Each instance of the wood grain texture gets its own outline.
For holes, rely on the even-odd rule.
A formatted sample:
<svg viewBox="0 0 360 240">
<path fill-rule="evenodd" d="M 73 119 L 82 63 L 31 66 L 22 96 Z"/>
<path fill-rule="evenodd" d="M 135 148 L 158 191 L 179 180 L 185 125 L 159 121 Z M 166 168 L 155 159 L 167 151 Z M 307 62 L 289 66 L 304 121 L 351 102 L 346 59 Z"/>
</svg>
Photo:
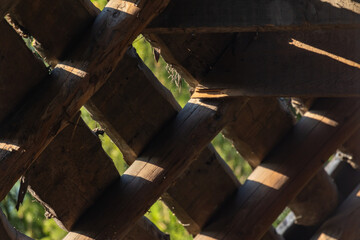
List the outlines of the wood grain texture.
<svg viewBox="0 0 360 240">
<path fill-rule="evenodd" d="M 145 30 L 146 33 L 179 33 L 224 32 L 275 31 L 290 30 L 310 30 L 324 28 L 354 28 L 360 26 L 360 6 L 358 2 L 347 0 L 304 0 L 300 1 L 282 0 L 273 0 L 269 1 L 263 0 L 258 1 L 244 0 L 225 0 L 221 1 L 211 0 L 212 1 L 199 0 L 195 2 L 190 0 L 175 0 L 168 6 L 166 10 L 153 21 Z"/>
<path fill-rule="evenodd" d="M 109 2 L 106 9 L 98 15 L 93 25 L 91 32 L 73 53 L 69 60 L 57 65 L 50 75 L 50 80 L 46 81 L 35 93 L 34 97 L 24 104 L 11 119 L 1 126 L 0 131 L 1 138 L 5 143 L 0 153 L 0 181 L 1 185 L 0 200 L 4 197 L 16 181 L 60 131 L 66 126 L 68 122 L 80 108 L 106 81 L 125 52 L 128 46 L 155 15 L 159 13 L 166 5 L 168 1 L 140 1 L 136 7 L 133 3 L 117 0 Z"/>
<path fill-rule="evenodd" d="M 305 115 L 282 142 L 269 154 L 262 164 L 257 167 L 237 193 L 219 213 L 196 239 L 234 239 L 238 238 L 245 239 L 260 239 L 271 224 L 281 212 L 289 201 L 298 193 L 323 165 L 331 154 L 360 126 L 360 102 L 353 99 L 318 99 L 310 112 L 320 117 L 315 119 L 314 115 Z M 313 146 L 322 146 L 320 149 Z"/>
<path fill-rule="evenodd" d="M 110 187 L 108 192 L 101 197 L 102 201 L 93 206 L 89 212 L 83 216 L 81 221 L 76 225 L 73 231 L 64 239 L 106 239 L 121 238 L 126 234 L 137 219 L 145 213 L 148 209 L 174 182 L 190 165 L 213 138 L 229 120 L 233 119 L 233 110 L 241 108 L 244 103 L 244 101 L 229 101 L 211 102 L 190 101 L 168 125 L 162 130 L 124 174 L 119 182 Z M 118 222 L 123 224 L 119 227 L 114 227 L 112 218 L 116 218 Z M 191 140 L 194 144 L 190 146 L 187 143 Z M 108 218 L 100 218 L 105 214 Z"/>
<path fill-rule="evenodd" d="M 250 98 L 246 105 L 239 114 L 239 118 L 224 128 L 223 133 L 227 138 L 231 139 L 235 147 L 238 151 L 250 164 L 254 168 L 259 165 L 264 158 L 271 150 L 286 135 L 293 125 L 295 121 L 287 109 L 276 98 Z M 216 58 L 210 58 L 207 62 L 207 58 L 200 58 L 197 56 L 203 56 L 203 49 L 201 44 L 196 44 L 197 41 L 211 42 L 212 47 L 218 46 L 219 49 L 228 49 L 229 52 L 236 48 L 238 51 L 246 49 L 254 40 L 255 34 L 251 33 L 246 33 L 239 35 L 236 47 L 230 46 L 235 42 L 219 41 L 217 35 L 203 34 L 199 36 L 189 36 L 186 38 L 191 38 L 191 52 L 184 61 L 181 52 L 187 52 L 187 48 L 180 41 L 165 35 L 156 36 L 156 39 L 166 39 L 156 45 L 162 49 L 167 49 L 166 52 L 173 55 L 164 55 L 166 62 L 169 56 L 171 61 L 180 60 L 174 64 L 178 66 L 185 64 L 193 67 L 188 69 L 188 75 L 198 76 L 197 82 L 201 84 L 206 84 L 209 76 L 213 71 L 217 71 L 218 63 L 227 62 L 229 57 L 227 54 L 221 54 Z M 322 221 L 326 216 L 332 212 L 337 205 L 337 192 L 330 179 L 325 177 L 323 169 L 319 174 L 320 175 L 312 180 L 299 197 L 294 199 L 291 204 L 294 208 L 299 219 L 303 216 L 309 214 L 310 218 L 302 218 L 301 224 L 313 225 Z M 311 190 L 320 186 L 328 191 L 322 191 L 320 195 L 315 195 L 311 194 Z M 191 78 L 185 78 L 191 84 L 197 84 Z M 212 65 L 210 71 L 207 70 L 209 65 Z M 217 59 L 214 64 L 212 63 L 213 59 Z M 226 81 L 226 79 L 218 78 L 222 81 Z M 326 200 L 329 204 L 322 204 Z M 324 207 L 318 208 L 319 204 Z M 164 47 L 165 42 L 169 44 Z M 201 60 L 201 64 L 196 64 Z M 218 40 L 218 44 L 214 43 Z"/>
<path fill-rule="evenodd" d="M 164 88 L 137 55 L 134 49 L 129 49 L 109 79 L 104 85 L 86 104 L 87 109 L 91 112 L 93 118 L 97 120 L 120 149 L 129 165 L 133 163 L 136 158 L 144 149 L 149 142 L 166 123 L 175 117 L 180 107 L 168 90 Z M 230 169 L 216 152 L 210 144 L 177 182 L 166 193 L 162 195 L 162 199 L 184 225 L 190 233 L 195 234 L 199 233 L 201 229 L 218 206 L 237 189 L 239 183 Z M 57 15 L 50 16 L 54 9 L 51 5 L 40 1 L 24 1 L 20 9 L 32 9 L 33 14 L 23 14 L 18 8 L 13 10 L 13 17 L 21 16 L 21 23 L 35 38 L 39 38 L 38 33 L 50 33 L 57 27 L 56 23 L 62 21 L 62 15 L 67 13 L 63 7 L 56 8 Z M 58 52 L 66 52 L 66 49 L 69 33 L 81 31 L 78 27 L 84 19 L 71 15 L 71 21 L 77 24 L 68 24 L 62 23 L 70 32 L 63 35 L 61 31 L 56 34 L 42 34 L 41 39 L 45 42 L 42 46 L 51 46 L 47 42 L 63 42 L 54 49 L 50 47 L 43 48 L 43 55 L 48 59 L 57 59 Z M 75 12 L 82 12 L 76 8 L 82 7 L 77 4 L 68 3 Z M 44 22 L 51 17 L 52 21 Z M 88 18 L 92 18 L 92 14 L 88 14 Z M 42 17 L 37 19 L 40 12 Z"/>
<path fill-rule="evenodd" d="M 4 19 L 0 21 L 0 78 L 0 123 L 11 113 L 15 111 L 14 110 L 19 104 L 26 94 L 42 80 L 48 76 L 48 72 L 44 65 L 40 60 L 36 59 L 24 43 L 20 36 L 18 36 L 14 30 L 10 27 Z M 20 70 L 22 74 L 18 74 Z"/>
<path fill-rule="evenodd" d="M 263 33 L 254 34 L 252 40 L 245 39 L 249 34 L 239 34 L 236 44 L 226 52 L 223 61 L 219 61 L 213 71 L 207 75 L 207 81 L 202 83 L 194 93 L 192 97 L 212 98 L 232 96 L 269 96 L 330 97 L 359 97 L 360 85 L 356 80 L 360 74 L 360 59 L 356 53 L 360 46 L 357 40 L 359 32 L 355 30 L 297 32 Z M 221 75 L 222 81 L 217 81 Z"/>
<path fill-rule="evenodd" d="M 360 210 L 360 185 L 359 184 L 355 190 L 352 193 L 343 203 L 337 210 L 333 217 L 326 221 L 317 232 L 311 239 L 314 240 L 341 240 L 339 239 L 354 240 L 359 239 L 360 234 L 360 230 L 359 226 L 360 224 L 359 220 Z"/>
</svg>

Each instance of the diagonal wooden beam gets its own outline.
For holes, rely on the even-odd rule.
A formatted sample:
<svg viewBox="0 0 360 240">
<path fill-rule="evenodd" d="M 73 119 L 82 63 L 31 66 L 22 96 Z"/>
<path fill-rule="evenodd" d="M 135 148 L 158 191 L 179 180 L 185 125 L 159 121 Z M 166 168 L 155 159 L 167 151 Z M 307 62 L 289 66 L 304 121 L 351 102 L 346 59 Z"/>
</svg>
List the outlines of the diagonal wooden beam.
<svg viewBox="0 0 360 240">
<path fill-rule="evenodd" d="M 80 108 L 101 86 L 106 80 L 114 69 L 129 45 L 149 22 L 154 17 L 165 7 L 168 1 L 139 1 L 136 5 L 131 2 L 114 0 L 109 2 L 105 10 L 99 14 L 94 23 L 91 32 L 78 47 L 69 60 L 57 65 L 50 75 L 50 79 L 41 86 L 36 93 L 34 98 L 30 99 L 12 118 L 1 126 L 0 131 L 1 146 L 0 157 L 0 199 L 3 199 L 16 181 L 28 168 L 44 149 L 62 129 L 66 126 L 68 122 Z"/>
<path fill-rule="evenodd" d="M 282 0 L 270 1 L 262 0 L 258 1 L 244 0 L 224 0 L 220 2 L 215 0 L 206 1 L 202 0 L 194 2 L 190 0 L 175 0 L 168 6 L 166 10 L 153 21 L 145 30 L 146 33 L 192 33 L 225 32 L 273 31 L 294 30 L 310 30 L 324 28 L 355 28 L 359 26 L 360 22 L 360 4 L 354 1 L 348 0 L 343 1 L 339 0 L 312 0 L 300 1 Z"/>
<path fill-rule="evenodd" d="M 296 125 L 288 135 L 268 156 L 263 163 L 259 165 L 234 197 L 219 213 L 196 239 L 234 239 L 238 238 L 247 239 L 259 239 L 291 199 L 300 191 L 334 151 L 360 126 L 360 101 L 352 99 L 321 99 L 316 102 L 311 110 Z M 321 146 L 321 150 L 313 147 L 314 146 Z M 232 224 L 223 225 L 224 222 Z M 223 229 L 218 229 L 219 225 Z"/>
<path fill-rule="evenodd" d="M 6 217 L 2 211 L 0 209 L 0 235 L 2 238 L 2 240 L 33 240 L 33 239 L 23 234 L 15 229 L 8 221 Z"/>
<path fill-rule="evenodd" d="M 190 101 L 179 113 L 149 144 L 144 151 L 126 171 L 119 182 L 110 187 L 108 192 L 102 196 L 101 201 L 90 209 L 75 226 L 73 231 L 64 239 L 112 239 L 117 238 L 121 239 L 129 230 L 134 222 L 145 213 L 148 209 L 173 183 L 190 165 L 207 145 L 211 141 L 227 122 L 231 121 L 238 111 L 244 104 L 243 100 L 238 101 L 234 100 L 226 101 L 196 101 Z M 114 229 L 107 227 L 110 224 L 113 217 L 123 224 Z M 193 142 L 193 145 L 189 146 L 188 142 Z M 100 218 L 105 214 L 107 218 Z"/>
</svg>

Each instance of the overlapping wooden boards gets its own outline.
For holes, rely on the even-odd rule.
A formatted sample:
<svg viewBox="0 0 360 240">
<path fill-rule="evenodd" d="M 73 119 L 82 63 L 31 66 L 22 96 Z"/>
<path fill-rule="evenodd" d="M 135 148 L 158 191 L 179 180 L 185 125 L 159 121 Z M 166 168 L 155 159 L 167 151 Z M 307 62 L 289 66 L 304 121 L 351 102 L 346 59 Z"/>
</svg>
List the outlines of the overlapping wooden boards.
<svg viewBox="0 0 360 240">
<path fill-rule="evenodd" d="M 253 167 L 257 166 L 271 150 L 291 128 L 293 121 L 291 117 L 276 99 L 266 98 L 250 98 L 248 102 L 242 111 L 239 118 L 224 129 L 224 134 L 234 141 L 234 145 L 237 149 Z M 217 64 L 222 61 L 226 61 L 228 57 L 226 54 L 218 57 L 216 64 L 207 63 L 207 58 L 203 58 L 202 47 L 196 44 L 197 39 L 208 43 L 212 46 L 217 46 L 221 49 L 224 49 L 220 42 L 216 44 L 218 38 L 208 34 L 202 35 L 187 35 L 188 42 L 192 42 L 185 52 L 183 44 L 174 35 L 158 35 L 150 34 L 150 38 L 156 46 L 165 49 L 165 57 L 170 59 L 178 69 L 182 69 L 181 65 L 186 64 L 196 66 L 188 69 L 187 75 L 196 75 L 201 84 L 207 83 L 207 76 L 217 69 Z M 308 221 L 304 218 L 302 222 L 309 225 L 320 222 L 323 219 L 336 207 L 337 201 L 337 193 L 329 178 L 323 177 L 327 175 L 322 171 L 319 176 L 312 181 L 307 188 L 311 189 L 317 186 L 321 186 L 330 191 L 324 191 L 322 195 L 313 197 L 306 188 L 299 199 L 294 199 L 292 205 L 297 208 L 298 217 L 308 214 L 309 210 L 313 209 L 320 205 L 327 207 L 319 208 L 311 215 L 312 222 Z M 238 40 L 229 44 L 237 43 L 235 46 L 230 45 L 227 51 L 231 51 L 231 49 L 241 49 L 245 47 L 254 40 L 254 34 L 246 33 L 239 36 Z M 196 82 L 189 78 L 190 84 L 196 85 Z M 206 74 L 209 64 L 211 70 Z M 328 204 L 324 205 L 322 200 L 326 200 Z M 174 59 L 180 59 L 176 63 Z M 307 201 L 303 200 L 306 195 Z"/>
<path fill-rule="evenodd" d="M 108 3 L 108 9 L 100 14 L 94 24 L 91 32 L 85 40 L 79 44 L 77 50 L 73 52 L 72 56 L 69 61 L 57 65 L 50 75 L 51 81 L 47 81 L 43 89 L 39 88 L 36 92 L 36 96 L 29 100 L 14 116 L 1 126 L 0 133 L 1 138 L 7 145 L 0 151 L 0 180 L 2 187 L 0 191 L 0 199 L 3 199 L 15 182 L 25 171 L 57 134 L 66 126 L 68 122 L 81 107 L 107 79 L 125 52 L 127 47 L 154 16 L 167 5 L 167 1 L 141 1 L 136 6 L 128 1 L 121 5 L 115 0 Z"/>
<path fill-rule="evenodd" d="M 219 211 L 219 215 L 197 239 L 211 239 L 211 237 L 226 239 L 233 239 L 240 236 L 246 239 L 258 239 L 261 235 L 283 209 L 289 200 L 295 196 L 311 177 L 315 173 L 342 142 L 346 140 L 359 126 L 360 120 L 359 110 L 360 103 L 351 99 L 325 99 L 323 100 L 317 100 L 309 114 L 299 121 L 295 127 L 283 141 L 273 150 L 259 167 L 254 170 L 231 203 L 221 211 Z M 266 195 L 266 201 L 258 202 Z M 262 218 L 254 218 L 252 217 L 262 215 Z M 322 147 L 314 149 L 314 145 Z M 233 224 L 223 225 L 224 222 Z M 217 229 L 220 225 L 222 229 Z M 234 212 L 238 214 L 231 214 Z"/>
<path fill-rule="evenodd" d="M 300 29 L 304 30 L 324 28 L 358 27 L 360 22 L 360 7 L 358 2 L 347 0 L 343 1 L 335 0 L 306 0 L 302 1 L 280 0 L 274 0 L 270 1 L 262 0 L 258 1 L 244 0 L 225 0 L 221 1 L 211 0 L 212 1 L 199 0 L 195 2 L 190 0 L 181 1 L 175 0 L 168 7 L 163 14 L 158 16 L 145 30 L 148 33 L 187 33 L 192 32 L 196 33 L 213 32 L 238 32 L 261 31 L 288 30 Z"/>
<path fill-rule="evenodd" d="M 165 123 L 174 117 L 180 108 L 175 101 L 142 62 L 133 50 L 129 50 L 109 80 L 103 87 L 87 104 L 93 115 L 103 126 L 125 155 L 125 160 L 130 164 L 134 161 L 136 156 L 143 150 L 146 145 Z M 209 217 L 221 202 L 234 192 L 239 185 L 233 174 L 223 161 L 215 152 L 210 145 L 199 157 L 186 173 L 162 198 L 192 234 L 198 233 Z M 44 24 L 42 19 L 33 20 L 31 16 L 24 14 L 20 22 L 31 32 L 42 32 L 42 40 L 51 42 L 60 41 L 67 41 L 60 35 L 43 34 L 48 30 L 57 27 L 50 24 Z M 42 1 L 24 1 L 20 8 L 29 9 L 37 16 L 40 12 L 45 13 L 53 11 L 45 4 L 43 9 L 36 8 Z M 52 59 L 57 57 L 55 52 L 50 48 L 44 50 L 45 55 Z M 75 22 L 82 20 L 75 17 L 70 21 Z M 32 29 L 41 27 L 42 31 Z M 62 9 L 58 9 L 60 18 Z M 26 24 L 32 21 L 38 24 Z M 22 15 L 15 12 L 14 16 Z M 220 194 L 213 195 L 214 191 Z M 72 29 L 72 24 L 67 27 Z M 52 38 L 47 40 L 43 38 Z"/>
</svg>

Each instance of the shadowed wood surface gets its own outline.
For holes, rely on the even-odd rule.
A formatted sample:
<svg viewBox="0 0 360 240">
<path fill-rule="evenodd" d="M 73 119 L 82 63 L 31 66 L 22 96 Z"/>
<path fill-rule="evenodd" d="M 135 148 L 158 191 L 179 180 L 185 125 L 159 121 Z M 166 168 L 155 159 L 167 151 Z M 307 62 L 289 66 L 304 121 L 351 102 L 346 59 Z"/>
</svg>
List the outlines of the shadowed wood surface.
<svg viewBox="0 0 360 240">
<path fill-rule="evenodd" d="M 3 18 L 0 22 L 0 74 L 0 123 L 16 108 L 27 93 L 42 80 L 47 77 L 48 73 L 43 63 L 39 60 L 35 58 L 31 52 L 26 46 L 23 41 Z M 18 74 L 20 70 L 22 74 Z"/>
<path fill-rule="evenodd" d="M 120 60 L 126 49 L 151 19 L 162 9 L 166 6 L 167 1 L 140 1 L 136 7 L 133 3 L 114 0 L 108 3 L 106 10 L 99 14 L 94 23 L 91 32 L 73 53 L 71 59 L 60 64 L 53 70 L 50 76 L 51 81 L 46 82 L 34 93 L 35 97 L 26 102 L 11 119 L 1 126 L 0 131 L 1 139 L 6 142 L 0 153 L 0 182 L 2 186 L 0 193 L 0 199 L 3 199 L 12 186 L 57 134 L 66 126 L 68 122 L 80 108 L 105 82 Z"/>
<path fill-rule="evenodd" d="M 254 34 L 252 39 L 246 39 L 247 34 L 240 34 L 234 46 L 229 48 L 222 59 L 207 76 L 206 81 L 201 83 L 193 95 L 194 98 L 212 98 L 232 96 L 283 96 L 316 97 L 334 97 L 349 96 L 358 97 L 360 90 L 360 84 L 357 80 L 360 74 L 360 59 L 357 53 L 360 46 L 358 40 L 359 30 L 342 30 L 299 32 L 265 33 Z M 222 81 L 217 81 L 221 75 Z"/>
<path fill-rule="evenodd" d="M 0 0 L 0 19 L 2 19 L 9 10 L 19 2 L 19 0 Z"/>
<path fill-rule="evenodd" d="M 150 206 L 159 198 L 162 193 L 168 189 L 171 185 L 189 166 L 196 158 L 211 140 L 236 113 L 235 109 L 240 109 L 245 102 L 232 100 L 223 102 L 212 101 L 208 102 L 190 101 L 179 113 L 155 138 L 146 148 L 146 149 L 128 169 L 119 181 L 112 186 L 101 198 L 102 202 L 98 202 L 88 213 L 83 216 L 74 229 L 65 239 L 104 239 L 121 238 L 128 232 L 134 222 L 147 211 Z M 112 222 L 113 217 L 124 224 L 120 227 L 114 228 Z M 97 221 L 106 213 L 107 218 L 101 218 L 101 222 Z M 191 140 L 194 144 L 190 146 L 187 143 Z"/>
<path fill-rule="evenodd" d="M 256 1 L 248 0 L 226 0 L 220 1 L 212 0 L 208 1 L 202 0 L 193 1 L 189 0 L 176 0 L 171 2 L 165 11 L 154 20 L 145 30 L 146 33 L 187 33 L 192 32 L 196 33 L 209 32 L 234 32 L 294 30 L 306 30 L 324 28 L 354 28 L 360 26 L 360 5 L 358 2 L 349 0 L 314 0 L 294 1 L 290 0 L 260 0 Z"/>
<path fill-rule="evenodd" d="M 352 193 L 341 205 L 337 210 L 333 217 L 332 217 L 323 224 L 319 230 L 311 239 L 314 240 L 338 240 L 342 239 L 351 240 L 355 240 L 359 239 L 360 233 L 360 227 L 359 229 L 360 221 L 360 186 L 359 184 L 355 190 Z"/>
<path fill-rule="evenodd" d="M 238 118 L 224 128 L 223 133 L 226 137 L 232 140 L 234 145 L 239 152 L 250 164 L 254 168 L 259 165 L 264 158 L 279 141 L 288 133 L 295 121 L 284 104 L 273 98 L 250 98 L 240 113 Z M 178 40 L 171 36 L 166 35 L 154 36 L 157 41 L 156 46 L 166 50 L 165 59 L 173 61 L 178 58 L 180 60 L 173 65 L 180 66 L 183 64 L 194 66 L 188 70 L 188 75 L 198 76 L 199 84 L 206 84 L 209 76 L 213 71 L 217 71 L 218 63 L 226 62 L 229 56 L 225 54 L 220 54 L 214 64 L 206 59 L 198 56 L 206 56 L 201 44 L 195 44 L 199 41 L 211 42 L 211 46 L 218 46 L 219 49 L 232 49 L 232 42 L 224 41 L 219 41 L 217 35 L 203 34 L 194 36 L 186 35 L 182 36 L 188 38 L 192 48 L 189 50 Z M 318 177 L 314 178 L 304 190 L 301 195 L 293 200 L 291 205 L 295 208 L 298 218 L 302 220 L 302 224 L 313 225 L 322 221 L 328 214 L 332 212 L 337 205 L 337 191 L 332 184 L 330 179 L 326 178 L 322 169 Z M 244 49 L 254 40 L 255 34 L 249 33 L 241 34 L 238 38 L 240 49 Z M 325 189 L 320 195 L 312 195 L 311 190 L 320 186 Z M 191 84 L 196 85 L 198 81 L 193 81 L 192 77 L 185 79 Z M 191 52 L 185 59 L 182 52 Z M 218 78 L 222 81 L 226 81 L 226 79 Z M 326 200 L 329 204 L 322 204 Z M 302 218 L 305 214 L 308 218 Z M 211 66 L 210 71 L 206 70 Z M 164 46 L 165 42 L 169 45 Z M 154 35 L 152 33 L 151 40 Z M 231 38 L 228 36 L 223 38 Z M 218 44 L 214 43 L 218 40 Z M 163 41 L 159 39 L 166 39 Z"/>
<path fill-rule="evenodd" d="M 244 239 L 259 239 L 288 203 L 298 193 L 315 174 L 332 153 L 359 127 L 360 121 L 360 102 L 352 99 L 322 99 L 316 101 L 311 111 L 302 118 L 285 138 L 266 158 L 254 171 L 238 192 L 218 214 L 213 220 L 196 239 L 235 239 L 240 237 Z M 312 146 L 322 146 L 321 149 Z M 266 201 L 260 200 L 266 196 Z M 261 218 L 254 217 L 262 215 Z"/>
<path fill-rule="evenodd" d="M 98 121 L 122 152 L 128 164 L 132 164 L 135 159 L 144 149 L 147 144 L 166 123 L 175 117 L 180 108 L 173 97 L 158 81 L 137 55 L 134 49 L 130 49 L 120 62 L 117 68 L 105 84 L 86 105 L 92 114 L 93 118 Z M 184 224 L 189 232 L 193 234 L 199 233 L 202 227 L 220 204 L 237 189 L 239 183 L 230 169 L 215 151 L 210 144 L 176 183 L 166 193 L 162 195 L 162 199 L 176 215 L 179 220 Z M 34 37 L 39 38 L 37 34 L 41 33 L 41 38 L 47 48 L 40 49 L 46 58 L 56 62 L 56 55 L 63 55 L 59 49 L 61 47 L 67 47 L 65 43 L 69 37 L 68 33 L 63 35 L 61 31 L 56 35 L 43 33 L 51 33 L 56 27 L 55 23 L 61 20 L 61 15 L 66 14 L 66 8 L 56 8 L 59 18 L 58 20 L 54 19 L 50 22 L 45 22 L 48 14 L 54 11 L 54 7 L 45 3 L 41 5 L 42 1 L 24 1 L 22 5 L 14 10 L 13 15 L 16 19 L 21 15 L 21 23 Z M 78 26 L 81 25 L 82 18 L 70 15 L 71 22 L 76 22 L 76 25 L 66 25 L 70 33 L 79 31 Z M 53 49 L 46 42 L 58 42 L 62 42 L 59 48 Z M 32 9 L 33 14 L 23 14 L 24 9 Z M 72 4 L 76 12 L 82 12 L 76 9 L 82 6 Z M 91 13 L 87 18 L 92 18 Z M 62 49 L 63 53 L 67 49 Z M 38 7 L 39 3 L 42 7 Z"/>
</svg>

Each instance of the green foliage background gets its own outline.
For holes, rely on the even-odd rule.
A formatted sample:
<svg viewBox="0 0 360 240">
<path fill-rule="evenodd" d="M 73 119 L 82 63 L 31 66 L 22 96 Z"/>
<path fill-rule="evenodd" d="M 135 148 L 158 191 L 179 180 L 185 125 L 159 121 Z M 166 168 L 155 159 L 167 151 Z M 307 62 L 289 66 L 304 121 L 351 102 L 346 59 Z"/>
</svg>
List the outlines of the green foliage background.
<svg viewBox="0 0 360 240">
<path fill-rule="evenodd" d="M 66 234 L 65 230 L 60 229 L 52 219 L 45 219 L 44 214 L 44 209 L 27 193 L 23 204 L 17 212 L 15 209 L 19 184 L 16 184 L 9 194 L 0 204 L 1 208 L 8 218 L 12 225 L 25 234 L 35 239 L 46 240 L 55 240 L 62 239 Z M 145 40 L 141 35 L 134 42 L 134 46 L 146 64 L 154 73 L 164 86 L 170 90 L 182 107 L 186 104 L 190 97 L 187 84 L 182 79 L 179 84 L 173 80 L 174 76 L 166 70 L 167 66 L 162 57 L 157 63 L 154 59 L 151 46 Z M 181 240 L 194 239 L 186 231 L 169 209 L 160 200 L 151 207 L 146 216 L 155 223 L 161 230 L 170 234 L 172 240 Z M 242 159 L 229 142 L 219 134 L 212 142 L 218 152 L 230 166 L 240 181 L 243 183 L 251 171 L 249 165 Z M 113 160 L 120 174 L 124 172 L 127 167 L 119 150 L 107 135 L 100 137 L 104 149 Z M 92 130 L 93 129 L 100 126 L 92 120 L 88 112 L 82 108 L 82 117 Z M 101 10 L 105 5 L 107 0 L 91 0 Z"/>
</svg>

